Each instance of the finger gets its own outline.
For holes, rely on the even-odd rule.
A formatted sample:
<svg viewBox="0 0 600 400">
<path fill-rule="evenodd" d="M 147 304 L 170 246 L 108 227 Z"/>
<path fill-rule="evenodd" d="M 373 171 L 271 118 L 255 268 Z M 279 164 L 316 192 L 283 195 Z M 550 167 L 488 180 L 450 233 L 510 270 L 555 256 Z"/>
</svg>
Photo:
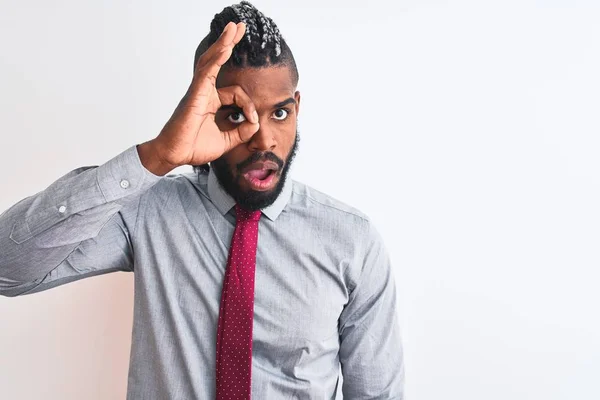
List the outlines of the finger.
<svg viewBox="0 0 600 400">
<path fill-rule="evenodd" d="M 218 69 L 216 72 L 209 70 L 216 66 L 219 68 L 228 60 L 231 55 L 234 46 L 240 41 L 244 34 L 246 25 L 243 23 L 236 24 L 230 21 L 225 27 L 222 33 L 215 43 L 212 44 L 200 57 L 196 66 L 197 69 L 206 69 L 209 67 L 208 71 L 213 72 L 216 76 Z"/>
<path fill-rule="evenodd" d="M 232 86 L 224 87 L 217 90 L 218 95 L 222 106 L 235 105 L 242 110 L 246 119 L 252 123 L 258 123 L 258 116 L 255 105 L 245 91 L 238 85 L 234 85 Z"/>
<path fill-rule="evenodd" d="M 216 76 L 220 70 L 220 68 L 230 59 L 234 46 L 240 41 L 244 34 L 245 30 L 245 23 L 240 23 L 228 29 L 227 35 L 223 37 L 223 43 L 215 48 L 215 52 L 203 68 L 210 75 Z"/>
<path fill-rule="evenodd" d="M 228 60 L 232 53 L 234 44 L 238 44 L 245 32 L 245 23 L 240 23 L 236 24 L 230 21 L 225 27 L 220 37 L 199 59 L 195 71 L 191 86 L 191 91 L 198 95 L 208 95 L 213 89 L 216 84 L 216 80 L 221 67 Z"/>
<path fill-rule="evenodd" d="M 224 137 L 226 145 L 224 152 L 227 152 L 241 143 L 248 142 L 252 137 L 259 129 L 259 124 L 257 123 L 244 122 L 237 127 L 231 130 L 223 132 Z"/>
<path fill-rule="evenodd" d="M 203 67 L 214 55 L 217 50 L 223 47 L 224 40 L 227 39 L 228 34 L 230 39 L 232 34 L 231 29 L 233 22 L 230 22 L 224 27 L 222 32 L 215 42 L 204 51 L 200 56 L 195 66 L 197 68 Z M 235 34 L 235 32 L 232 33 Z"/>
<path fill-rule="evenodd" d="M 234 45 L 239 43 L 243 37 L 245 33 L 246 24 L 242 22 L 236 24 L 237 30 L 233 40 Z"/>
</svg>

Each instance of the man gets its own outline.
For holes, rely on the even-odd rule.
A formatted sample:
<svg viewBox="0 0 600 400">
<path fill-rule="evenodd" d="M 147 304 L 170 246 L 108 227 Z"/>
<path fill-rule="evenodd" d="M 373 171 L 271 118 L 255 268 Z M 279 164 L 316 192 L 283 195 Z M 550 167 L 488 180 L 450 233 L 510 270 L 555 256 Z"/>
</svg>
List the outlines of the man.
<svg viewBox="0 0 600 400">
<path fill-rule="evenodd" d="M 298 147 L 297 120 L 300 104 L 297 69 L 291 52 L 274 22 L 246 1 L 224 9 L 211 23 L 211 30 L 196 51 L 194 74 L 190 87 L 158 137 L 128 149 L 102 165 L 75 169 L 38 193 L 15 204 L 0 217 L 0 295 L 13 296 L 31 294 L 83 278 L 116 271 L 135 271 L 134 321 L 127 399 L 334 399 L 342 375 L 342 391 L 345 399 L 402 399 L 404 377 L 393 274 L 382 239 L 365 214 L 286 176 Z M 168 174 L 182 164 L 194 166 L 194 173 Z"/>
</svg>

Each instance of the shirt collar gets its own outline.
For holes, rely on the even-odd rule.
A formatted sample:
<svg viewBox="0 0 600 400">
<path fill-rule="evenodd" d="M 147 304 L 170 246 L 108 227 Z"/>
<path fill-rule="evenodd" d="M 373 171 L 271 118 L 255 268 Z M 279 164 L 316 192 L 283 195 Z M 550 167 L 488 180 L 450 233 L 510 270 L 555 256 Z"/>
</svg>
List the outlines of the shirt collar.
<svg viewBox="0 0 600 400">
<path fill-rule="evenodd" d="M 224 189 L 219 182 L 212 168 L 210 168 L 208 178 L 207 188 L 210 199 L 220 212 L 224 216 L 231 208 L 235 206 L 235 201 Z M 263 214 L 273 221 L 276 219 L 286 206 L 291 196 L 292 190 L 292 180 L 288 173 L 287 179 L 284 184 L 282 191 L 275 201 L 269 206 L 262 209 L 261 210 Z"/>
</svg>

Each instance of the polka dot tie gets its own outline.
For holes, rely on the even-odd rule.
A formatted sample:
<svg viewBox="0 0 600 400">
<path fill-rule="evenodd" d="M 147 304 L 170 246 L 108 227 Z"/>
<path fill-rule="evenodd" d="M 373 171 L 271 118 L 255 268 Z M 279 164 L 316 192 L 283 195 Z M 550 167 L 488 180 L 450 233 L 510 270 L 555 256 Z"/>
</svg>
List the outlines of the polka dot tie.
<svg viewBox="0 0 600 400">
<path fill-rule="evenodd" d="M 251 398 L 252 333 L 253 324 L 255 274 L 256 253 L 258 236 L 258 226 L 262 211 L 246 211 L 236 204 L 236 225 L 232 239 L 222 291 L 217 332 L 216 363 L 216 400 L 247 400 Z"/>
</svg>

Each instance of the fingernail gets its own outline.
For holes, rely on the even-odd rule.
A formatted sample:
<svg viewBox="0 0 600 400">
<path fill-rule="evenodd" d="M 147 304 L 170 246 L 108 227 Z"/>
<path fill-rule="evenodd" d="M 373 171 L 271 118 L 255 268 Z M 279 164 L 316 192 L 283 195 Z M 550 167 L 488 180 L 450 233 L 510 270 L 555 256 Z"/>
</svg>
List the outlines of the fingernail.
<svg viewBox="0 0 600 400">
<path fill-rule="evenodd" d="M 220 36 L 223 36 L 226 31 L 228 26 L 229 26 L 229 22 L 223 29 L 223 30 Z"/>
<path fill-rule="evenodd" d="M 254 111 L 252 115 L 253 117 L 254 122 L 256 123 L 260 120 L 259 119 L 258 115 L 256 111 Z"/>
</svg>

